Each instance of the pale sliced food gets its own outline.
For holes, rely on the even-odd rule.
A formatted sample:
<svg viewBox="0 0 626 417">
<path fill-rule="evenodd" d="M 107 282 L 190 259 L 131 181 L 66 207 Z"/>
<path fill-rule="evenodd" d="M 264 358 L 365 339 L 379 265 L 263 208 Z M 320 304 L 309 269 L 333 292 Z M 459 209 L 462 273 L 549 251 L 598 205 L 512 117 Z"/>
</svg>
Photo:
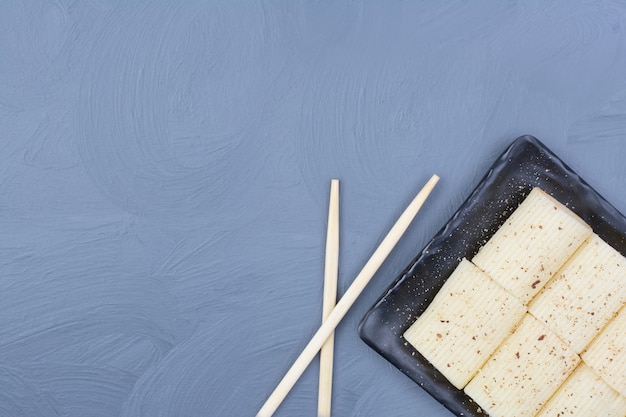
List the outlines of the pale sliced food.
<svg viewBox="0 0 626 417">
<path fill-rule="evenodd" d="M 626 398 L 622 396 L 605 382 L 589 367 L 585 364 L 581 363 L 540 412 L 536 417 L 622 417 L 626 416 Z"/>
<path fill-rule="evenodd" d="M 427 309 L 419 318 L 404 334 L 404 338 L 446 377 L 452 385 L 460 389 L 465 386 L 491 354 L 510 333 L 514 327 L 525 314 L 526 310 L 522 304 L 477 267 L 464 258 L 448 279 Z"/>
<path fill-rule="evenodd" d="M 547 284 L 529 305 L 529 311 L 569 344 L 574 351 L 580 353 L 612 318 L 626 301 L 626 258 L 595 234 L 588 239 Z"/>
<path fill-rule="evenodd" d="M 612 319 L 597 337 L 582 354 L 582 359 L 612 387 L 623 396 L 626 396 L 626 307 L 623 307 L 616 317 Z"/>
<path fill-rule="evenodd" d="M 515 416 L 520 417 L 534 416 L 544 405 L 580 362 L 580 357 L 543 324 L 529 314 L 526 314 L 516 329 L 502 344 L 484 366 L 465 388 L 465 392 L 476 401 L 479 406 L 493 417 Z"/>
<path fill-rule="evenodd" d="M 591 228 L 575 214 L 561 203 L 538 188 L 534 188 L 520 205 L 482 248 L 471 261 L 478 266 L 525 304 L 539 291 L 592 232 Z"/>
</svg>

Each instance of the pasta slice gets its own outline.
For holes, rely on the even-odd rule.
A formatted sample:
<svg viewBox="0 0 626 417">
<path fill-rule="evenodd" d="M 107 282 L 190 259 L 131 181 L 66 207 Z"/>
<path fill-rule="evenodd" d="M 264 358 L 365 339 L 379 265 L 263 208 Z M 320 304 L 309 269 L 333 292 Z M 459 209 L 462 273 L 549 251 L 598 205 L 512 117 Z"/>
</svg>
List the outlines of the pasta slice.
<svg viewBox="0 0 626 417">
<path fill-rule="evenodd" d="M 626 307 L 624 307 L 613 320 L 612 319 L 582 355 L 582 359 L 612 387 L 623 396 L 626 396 Z"/>
<path fill-rule="evenodd" d="M 537 415 L 537 417 L 552 417 L 556 416 L 569 417 L 626 417 L 626 398 L 620 395 L 605 382 L 590 368 L 586 364 L 581 363 L 545 406 Z"/>
<path fill-rule="evenodd" d="M 560 337 L 567 342 L 574 351 L 580 354 L 626 301 L 626 259 L 598 236 L 593 234 L 548 283 L 529 305 L 529 312 L 543 322 Z"/>
<path fill-rule="evenodd" d="M 479 251 L 472 261 L 501 285 L 526 305 L 592 232 L 591 228 L 570 210 L 538 188 L 534 188 L 522 203 L 484 246 Z"/>
<path fill-rule="evenodd" d="M 523 305 L 468 260 L 464 258 L 448 279 L 426 311 L 420 317 L 404 334 L 404 338 L 412 345 L 456 387 L 462 389 L 503 340 L 509 335 L 516 324 L 525 314 L 526 310 Z"/>
<path fill-rule="evenodd" d="M 494 353 L 484 366 L 465 388 L 465 392 L 493 417 L 515 416 L 520 417 L 534 416 L 544 405 L 580 362 L 580 357 L 539 321 L 527 313 L 517 328 Z"/>
</svg>

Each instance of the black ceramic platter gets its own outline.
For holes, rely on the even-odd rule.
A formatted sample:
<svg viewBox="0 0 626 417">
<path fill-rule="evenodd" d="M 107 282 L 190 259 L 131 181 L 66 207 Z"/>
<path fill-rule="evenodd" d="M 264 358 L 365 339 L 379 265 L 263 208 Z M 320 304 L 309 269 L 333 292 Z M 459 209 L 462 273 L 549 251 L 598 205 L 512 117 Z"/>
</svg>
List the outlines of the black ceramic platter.
<svg viewBox="0 0 626 417">
<path fill-rule="evenodd" d="M 446 280 L 463 258 L 471 259 L 506 220 L 534 187 L 539 187 L 553 196 L 587 222 L 602 239 L 626 256 L 626 218 L 538 140 L 531 136 L 524 136 L 515 140 L 495 162 L 477 186 L 449 221 L 434 237 L 387 289 L 363 318 L 359 326 L 360 337 L 370 346 L 420 386 L 457 416 L 485 416 L 478 406 L 461 390 L 456 389 L 401 336 L 410 325 L 424 312 Z"/>
</svg>

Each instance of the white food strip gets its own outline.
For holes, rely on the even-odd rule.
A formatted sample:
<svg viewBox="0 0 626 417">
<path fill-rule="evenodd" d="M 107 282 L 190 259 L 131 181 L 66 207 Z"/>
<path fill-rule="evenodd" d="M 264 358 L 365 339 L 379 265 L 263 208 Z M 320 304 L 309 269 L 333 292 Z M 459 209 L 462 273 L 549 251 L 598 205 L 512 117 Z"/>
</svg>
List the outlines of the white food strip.
<svg viewBox="0 0 626 417">
<path fill-rule="evenodd" d="M 514 327 L 527 311 L 521 303 L 469 261 L 463 259 L 445 283 L 425 312 L 404 334 L 404 338 L 412 345 L 430 362 L 457 388 L 462 389 L 475 374 L 491 354 L 512 331 Z"/>
<path fill-rule="evenodd" d="M 527 313 L 517 328 L 502 344 L 479 372 L 465 388 L 465 392 L 493 417 L 533 417 L 545 404 L 580 362 L 580 357 L 539 321 Z"/>
<path fill-rule="evenodd" d="M 570 210 L 538 188 L 534 188 L 522 203 L 484 246 L 479 251 L 472 261 L 501 285 L 526 305 L 539 291 L 592 232 L 591 228 Z"/>
<path fill-rule="evenodd" d="M 553 417 L 557 416 L 568 417 L 588 417 L 592 416 L 605 417 L 626 417 L 626 398 L 621 396 L 597 375 L 593 370 L 582 362 L 536 417 Z"/>
<path fill-rule="evenodd" d="M 612 387 L 622 395 L 626 397 L 626 307 L 624 307 L 614 319 L 612 319 L 582 355 L 582 359 Z"/>
<path fill-rule="evenodd" d="M 592 340 L 616 314 L 626 301 L 626 259 L 598 236 L 593 234 L 548 283 L 531 303 L 528 311 L 543 322 L 560 337 L 567 342 L 574 351 L 580 354 Z"/>
</svg>

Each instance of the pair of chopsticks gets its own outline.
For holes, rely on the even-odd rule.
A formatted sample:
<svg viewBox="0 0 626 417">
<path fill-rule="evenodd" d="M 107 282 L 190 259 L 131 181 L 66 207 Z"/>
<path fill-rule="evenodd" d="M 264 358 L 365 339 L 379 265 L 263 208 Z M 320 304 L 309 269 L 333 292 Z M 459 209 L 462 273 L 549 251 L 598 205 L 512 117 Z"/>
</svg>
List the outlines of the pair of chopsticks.
<svg viewBox="0 0 626 417">
<path fill-rule="evenodd" d="M 325 283 L 324 295 L 326 299 L 327 285 L 335 295 L 329 297 L 323 309 L 330 311 L 320 327 L 257 414 L 256 417 L 271 417 L 294 385 L 323 346 L 330 340 L 326 353 L 325 361 L 331 360 L 330 368 L 327 362 L 320 365 L 320 372 L 325 374 L 320 376 L 320 397 L 318 406 L 325 408 L 317 412 L 327 412 L 330 416 L 330 407 L 331 385 L 328 381 L 332 380 L 332 337 L 334 330 L 372 278 L 404 233 L 440 178 L 434 174 L 401 215 L 339 301 L 334 308 L 326 306 L 333 303 L 336 296 L 336 275 L 338 255 L 338 181 L 331 182 L 331 197 L 329 207 L 329 220 L 327 236 L 326 255 L 325 280 L 335 280 L 335 288 Z"/>
</svg>

